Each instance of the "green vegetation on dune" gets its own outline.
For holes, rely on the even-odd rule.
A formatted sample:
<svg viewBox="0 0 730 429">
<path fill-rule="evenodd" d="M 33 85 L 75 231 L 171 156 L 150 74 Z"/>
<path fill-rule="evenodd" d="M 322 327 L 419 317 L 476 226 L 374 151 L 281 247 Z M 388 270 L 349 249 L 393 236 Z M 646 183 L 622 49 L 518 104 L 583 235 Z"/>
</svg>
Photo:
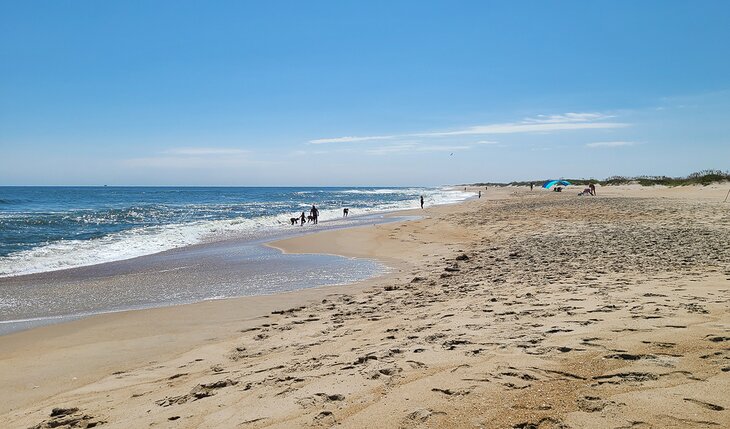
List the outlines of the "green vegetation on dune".
<svg viewBox="0 0 730 429">
<path fill-rule="evenodd" d="M 693 173 L 683 177 L 655 176 L 637 176 L 633 177 L 617 176 L 612 176 L 603 180 L 591 179 L 580 179 L 560 178 L 570 182 L 574 185 L 587 185 L 592 183 L 604 186 L 630 184 L 638 184 L 645 186 L 661 185 L 665 186 L 708 185 L 712 183 L 730 181 L 730 173 L 726 171 L 708 169 Z M 532 182 L 537 188 L 552 178 L 543 180 L 523 181 L 517 181 L 506 183 L 489 182 L 472 184 L 469 186 L 529 186 Z"/>
</svg>

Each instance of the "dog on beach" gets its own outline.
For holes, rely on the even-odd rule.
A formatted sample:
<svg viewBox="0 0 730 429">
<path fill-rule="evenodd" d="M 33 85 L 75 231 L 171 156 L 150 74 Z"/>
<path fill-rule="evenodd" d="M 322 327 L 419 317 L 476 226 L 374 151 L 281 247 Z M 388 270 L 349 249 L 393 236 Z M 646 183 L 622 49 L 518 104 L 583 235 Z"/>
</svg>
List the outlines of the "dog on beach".
<svg viewBox="0 0 730 429">
<path fill-rule="evenodd" d="M 298 224 L 299 220 L 299 218 L 297 217 L 292 217 L 291 219 L 290 217 L 291 225 L 295 225 Z"/>
</svg>

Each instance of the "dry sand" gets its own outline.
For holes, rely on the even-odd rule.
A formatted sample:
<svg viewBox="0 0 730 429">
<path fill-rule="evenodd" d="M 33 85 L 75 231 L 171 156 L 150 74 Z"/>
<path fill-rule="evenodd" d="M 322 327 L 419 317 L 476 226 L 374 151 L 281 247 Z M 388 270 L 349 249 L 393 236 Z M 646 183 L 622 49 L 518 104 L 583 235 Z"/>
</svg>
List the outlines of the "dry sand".
<svg viewBox="0 0 730 429">
<path fill-rule="evenodd" d="M 511 188 L 491 189 L 480 200 L 418 211 L 423 220 L 325 232 L 278 242 L 275 246 L 290 252 L 318 252 L 377 258 L 394 267 L 392 274 L 357 285 L 101 316 L 0 337 L 0 384 L 5 393 L 0 409 L 4 427 L 187 427 L 261 428 L 324 427 L 363 428 L 667 428 L 730 427 L 730 203 L 722 203 L 728 187 L 646 188 L 630 186 L 599 190 L 595 198 Z"/>
</svg>

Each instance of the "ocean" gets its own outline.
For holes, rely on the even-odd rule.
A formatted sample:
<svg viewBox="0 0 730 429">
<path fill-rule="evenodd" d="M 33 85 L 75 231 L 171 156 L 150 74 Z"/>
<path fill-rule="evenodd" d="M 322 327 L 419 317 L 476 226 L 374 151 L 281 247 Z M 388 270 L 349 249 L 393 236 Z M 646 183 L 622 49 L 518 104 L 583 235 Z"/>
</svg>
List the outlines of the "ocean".
<svg viewBox="0 0 730 429">
<path fill-rule="evenodd" d="M 243 237 L 255 238 L 291 229 L 290 218 L 299 216 L 303 210 L 308 214 L 313 203 L 320 209 L 320 221 L 341 219 L 343 208 L 348 207 L 353 218 L 374 213 L 418 207 L 420 195 L 424 195 L 427 205 L 450 203 L 468 198 L 473 194 L 442 188 L 364 188 L 226 187 L 0 187 L 0 277 L 23 275 L 128 259 L 204 242 Z"/>
</svg>

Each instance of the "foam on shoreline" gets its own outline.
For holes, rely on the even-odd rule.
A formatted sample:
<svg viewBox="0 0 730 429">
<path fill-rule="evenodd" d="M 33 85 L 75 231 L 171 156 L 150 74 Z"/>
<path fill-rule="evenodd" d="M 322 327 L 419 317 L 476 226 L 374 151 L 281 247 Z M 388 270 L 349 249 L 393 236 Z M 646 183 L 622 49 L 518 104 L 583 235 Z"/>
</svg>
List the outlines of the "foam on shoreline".
<svg viewBox="0 0 730 429">
<path fill-rule="evenodd" d="M 81 240 L 61 240 L 47 243 L 41 246 L 12 253 L 0 258 L 0 278 L 68 269 L 130 259 L 201 243 L 233 238 L 261 238 L 285 231 L 290 226 L 286 212 L 272 215 L 260 216 L 251 218 L 241 217 L 229 219 L 208 220 L 139 227 L 113 233 L 96 238 Z M 353 218 L 379 213 L 386 213 L 419 207 L 415 198 L 410 200 L 379 204 L 371 207 L 359 207 L 353 211 Z M 439 205 L 459 202 L 474 196 L 473 192 L 467 192 L 445 188 L 427 190 L 427 196 L 430 205 Z M 415 188 L 399 189 L 349 190 L 339 191 L 343 193 L 380 194 L 397 193 L 416 194 L 425 190 Z M 341 209 L 321 209 L 320 220 L 326 222 L 340 219 L 342 215 Z M 304 198 L 319 191 L 300 191 Z M 300 211 L 308 211 L 309 205 L 301 203 Z"/>
</svg>

